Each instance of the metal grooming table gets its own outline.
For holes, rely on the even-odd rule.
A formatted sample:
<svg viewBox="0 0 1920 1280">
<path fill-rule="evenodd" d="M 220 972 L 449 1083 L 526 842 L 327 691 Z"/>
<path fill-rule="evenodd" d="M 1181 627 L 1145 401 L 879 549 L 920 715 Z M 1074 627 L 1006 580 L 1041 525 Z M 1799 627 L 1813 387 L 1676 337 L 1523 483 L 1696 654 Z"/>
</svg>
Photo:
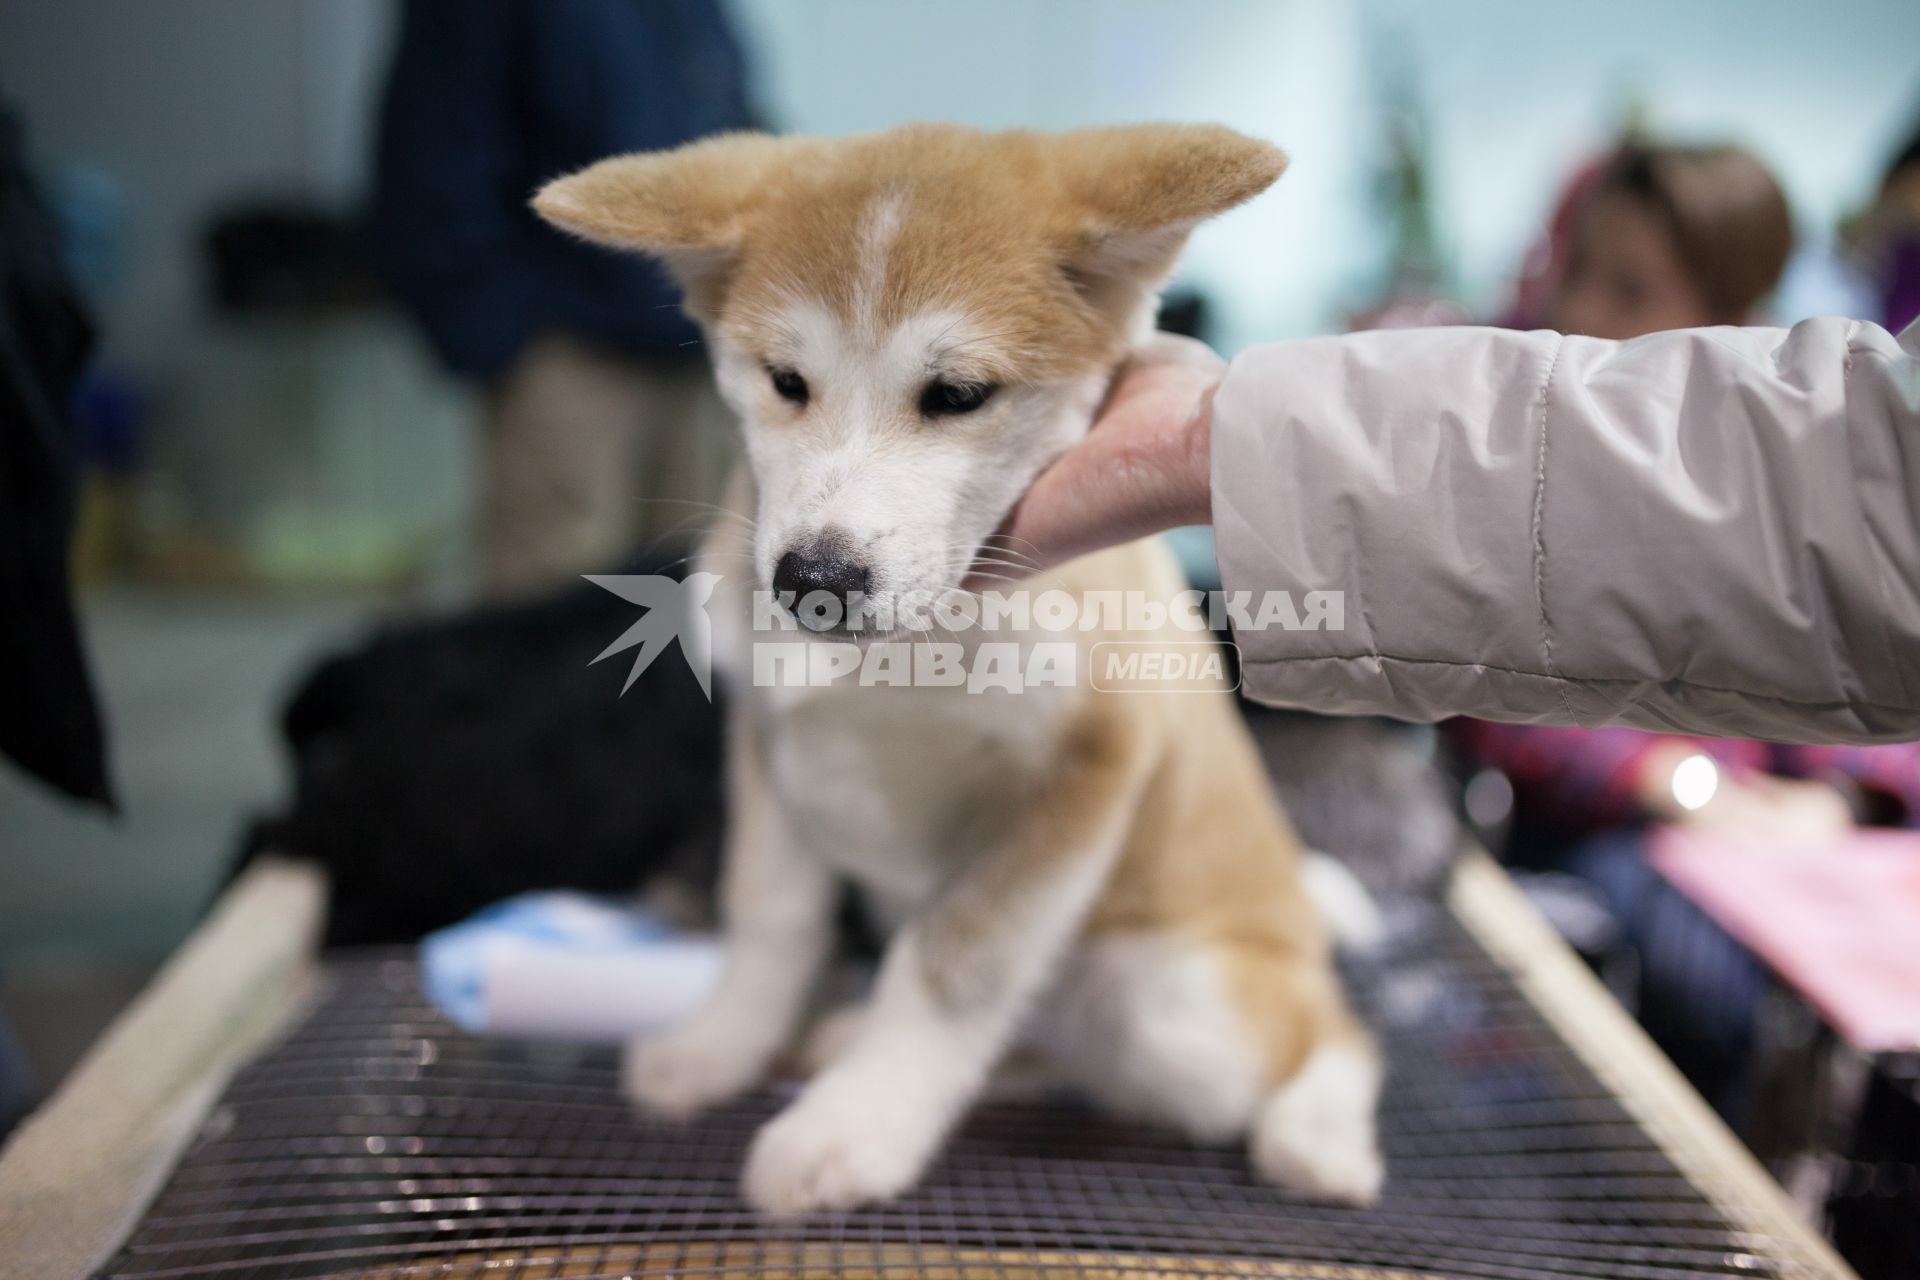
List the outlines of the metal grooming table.
<svg viewBox="0 0 1920 1280">
<path fill-rule="evenodd" d="M 734 1184 L 746 1141 L 781 1098 L 764 1095 L 682 1127 L 636 1119 L 617 1093 L 613 1052 L 480 1039 L 455 1030 L 420 998 L 408 950 L 312 957 L 325 886 L 301 864 L 268 862 L 252 871 L 73 1078 L 0 1156 L 0 1277 L 379 1278 L 741 1280 L 1174 1280 L 1189 1277 L 1772 1277 L 1823 1280 L 1852 1274 L 1489 861 L 1475 855 L 1461 865 L 1446 903 L 1391 903 L 1394 941 L 1383 955 L 1350 966 L 1357 1004 L 1380 1033 L 1390 1061 L 1381 1119 L 1390 1175 L 1384 1202 L 1366 1212 L 1311 1205 L 1251 1181 L 1240 1150 L 1201 1148 L 1069 1103 L 989 1103 L 978 1109 L 920 1190 L 891 1206 L 792 1224 L 766 1223 L 740 1206 Z"/>
</svg>

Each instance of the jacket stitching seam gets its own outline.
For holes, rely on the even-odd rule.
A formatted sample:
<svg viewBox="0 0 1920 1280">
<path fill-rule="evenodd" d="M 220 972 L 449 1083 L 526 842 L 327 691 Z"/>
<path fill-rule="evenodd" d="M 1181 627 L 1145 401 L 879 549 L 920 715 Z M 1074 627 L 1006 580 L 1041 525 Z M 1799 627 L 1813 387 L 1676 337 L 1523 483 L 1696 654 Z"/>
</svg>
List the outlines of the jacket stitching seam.
<svg viewBox="0 0 1920 1280">
<path fill-rule="evenodd" d="M 1584 686 L 1610 683 L 1655 684 L 1663 688 L 1686 688 L 1797 707 L 1867 707 L 1920 715 L 1920 707 L 1896 702 L 1839 698 L 1828 700 L 1796 699 L 1776 694 L 1686 680 L 1666 680 L 1641 676 L 1586 676 L 1577 681 L 1561 676 L 1488 663 L 1431 658 L 1418 658 L 1375 652 L 1350 654 L 1305 655 L 1275 658 L 1242 658 L 1243 667 L 1274 667 L 1319 662 L 1353 663 L 1368 661 L 1390 662 L 1406 665 L 1428 665 L 1493 672 L 1552 683 L 1560 690 L 1564 706 L 1564 687 L 1570 685 Z"/>
<path fill-rule="evenodd" d="M 1551 677 L 1558 681 L 1563 680 L 1554 663 L 1551 627 L 1546 605 L 1545 585 L 1544 516 L 1552 385 L 1565 344 L 1564 334 L 1556 342 L 1540 389 L 1540 441 L 1536 462 L 1536 487 L 1532 519 L 1532 542 L 1534 587 L 1539 614 L 1544 666 Z M 1567 696 L 1565 684 L 1561 683 L 1557 688 L 1563 708 L 1569 720 L 1579 724 Z"/>
<path fill-rule="evenodd" d="M 1879 617 L 1882 640 L 1889 655 L 1898 654 L 1901 644 L 1893 634 L 1893 619 L 1895 615 L 1893 592 L 1884 558 L 1878 552 L 1877 545 L 1869 548 L 1869 560 L 1879 598 Z M 1842 405 L 1848 404 L 1852 397 L 1852 382 L 1856 354 L 1880 354 L 1859 352 L 1855 345 L 1862 327 L 1862 321 L 1852 320 L 1845 331 L 1845 356 L 1841 391 Z M 1853 453 L 1854 433 L 1849 430 L 1847 452 L 1849 472 L 1858 484 L 1858 468 Z M 1853 415 L 1843 412 L 1843 423 L 1850 427 Z M 1860 665 L 1850 663 L 1857 674 Z"/>
</svg>

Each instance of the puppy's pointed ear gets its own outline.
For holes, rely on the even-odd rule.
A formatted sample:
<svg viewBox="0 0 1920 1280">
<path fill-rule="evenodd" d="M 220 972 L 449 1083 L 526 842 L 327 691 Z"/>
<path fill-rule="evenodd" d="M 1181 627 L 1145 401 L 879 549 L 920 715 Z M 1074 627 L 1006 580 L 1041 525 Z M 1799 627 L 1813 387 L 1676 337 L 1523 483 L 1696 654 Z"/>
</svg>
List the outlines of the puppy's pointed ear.
<svg viewBox="0 0 1920 1280">
<path fill-rule="evenodd" d="M 1190 232 L 1198 223 L 1247 201 L 1270 186 L 1286 168 L 1287 158 L 1277 147 L 1218 125 L 1156 125 L 1085 128 L 1057 136 L 1060 171 L 1067 195 L 1082 219 L 1083 229 L 1069 269 L 1083 289 L 1156 288 L 1169 273 Z"/>
<path fill-rule="evenodd" d="M 690 310 L 699 315 L 715 308 L 740 247 L 747 222 L 764 189 L 796 143 L 761 134 L 737 133 L 714 137 L 672 150 L 614 157 L 545 184 L 533 197 L 533 209 L 553 225 L 596 243 L 660 257 L 681 283 Z"/>
</svg>

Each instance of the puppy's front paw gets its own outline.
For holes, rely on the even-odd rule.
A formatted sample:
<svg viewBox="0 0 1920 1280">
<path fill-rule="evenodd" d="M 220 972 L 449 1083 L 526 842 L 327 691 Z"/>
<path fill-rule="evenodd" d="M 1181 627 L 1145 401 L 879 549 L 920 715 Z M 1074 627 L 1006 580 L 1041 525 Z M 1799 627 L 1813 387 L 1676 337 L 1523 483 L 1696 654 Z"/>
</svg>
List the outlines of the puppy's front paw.
<svg viewBox="0 0 1920 1280">
<path fill-rule="evenodd" d="M 752 1144 L 743 1176 L 743 1195 L 753 1207 L 772 1216 L 789 1217 L 819 1210 L 846 1209 L 896 1196 L 916 1182 L 938 1136 L 914 1132 L 917 1126 L 880 1119 L 868 1098 L 866 1105 L 837 1091 L 814 1088 L 765 1126 Z"/>
<path fill-rule="evenodd" d="M 758 1083 L 765 1069 L 765 1055 L 759 1046 L 716 1026 L 696 1021 L 674 1031 L 630 1042 L 622 1062 L 623 1089 L 644 1111 L 680 1119 L 745 1092 Z"/>
</svg>

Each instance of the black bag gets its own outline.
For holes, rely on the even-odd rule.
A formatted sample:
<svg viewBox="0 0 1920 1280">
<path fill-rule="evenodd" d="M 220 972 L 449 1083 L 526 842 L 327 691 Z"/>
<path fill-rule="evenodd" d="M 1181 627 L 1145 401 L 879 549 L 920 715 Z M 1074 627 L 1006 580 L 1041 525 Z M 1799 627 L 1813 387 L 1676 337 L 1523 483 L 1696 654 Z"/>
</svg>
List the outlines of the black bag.
<svg viewBox="0 0 1920 1280">
<path fill-rule="evenodd" d="M 623 696 L 632 651 L 589 664 L 640 615 L 635 606 L 589 583 L 544 600 L 395 629 L 317 668 L 290 703 L 283 729 L 296 758 L 296 794 L 288 813 L 255 825 L 242 858 L 270 849 L 316 858 L 333 881 L 326 940 L 331 945 L 409 941 L 504 897 L 542 887 L 630 893 L 663 876 L 675 876 L 702 897 L 712 893 L 720 824 L 720 715 L 674 646 L 662 652 Z"/>
</svg>

